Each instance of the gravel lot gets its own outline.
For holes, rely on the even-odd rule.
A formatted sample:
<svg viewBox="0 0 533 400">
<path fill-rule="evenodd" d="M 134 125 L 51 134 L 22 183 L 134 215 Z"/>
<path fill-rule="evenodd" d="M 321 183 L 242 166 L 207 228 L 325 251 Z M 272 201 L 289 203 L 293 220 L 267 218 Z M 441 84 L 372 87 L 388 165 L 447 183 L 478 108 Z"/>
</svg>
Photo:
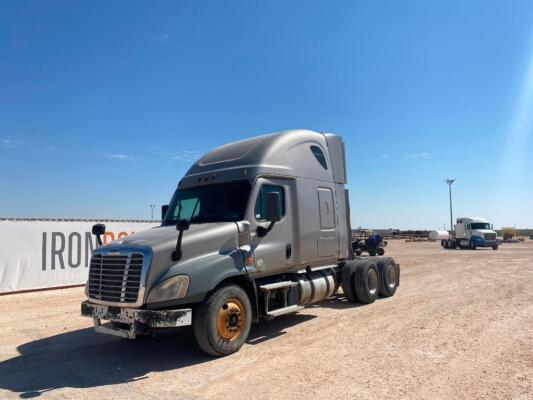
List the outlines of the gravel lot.
<svg viewBox="0 0 533 400">
<path fill-rule="evenodd" d="M 394 297 L 363 306 L 347 303 L 341 294 L 294 315 L 285 316 L 253 327 L 249 342 L 237 354 L 221 359 L 208 358 L 200 352 L 189 329 L 133 341 L 93 333 L 92 321 L 79 317 L 79 306 L 84 290 L 80 288 L 0 296 L 0 398 L 36 397 L 73 398 L 124 398 L 245 399 L 338 398 L 342 399 L 447 398 L 533 399 L 533 241 L 502 245 L 498 251 L 487 249 L 455 251 L 441 249 L 437 243 L 391 241 L 387 250 L 402 266 L 401 286 Z"/>
</svg>

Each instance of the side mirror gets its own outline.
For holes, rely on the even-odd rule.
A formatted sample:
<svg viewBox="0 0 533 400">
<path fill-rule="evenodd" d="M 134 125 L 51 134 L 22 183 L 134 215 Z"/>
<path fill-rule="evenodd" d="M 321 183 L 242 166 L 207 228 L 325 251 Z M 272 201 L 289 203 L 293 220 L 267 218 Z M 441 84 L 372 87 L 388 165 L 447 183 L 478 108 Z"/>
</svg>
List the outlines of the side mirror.
<svg viewBox="0 0 533 400">
<path fill-rule="evenodd" d="M 279 192 L 270 192 L 265 195 L 264 215 L 264 219 L 271 224 L 266 228 L 262 226 L 257 226 L 257 233 L 258 237 L 264 237 L 271 231 L 274 226 L 276 222 L 280 221 L 282 212 L 281 209 L 281 198 Z"/>
<path fill-rule="evenodd" d="M 281 220 L 281 198 L 279 192 L 268 192 L 265 196 L 265 220 L 266 220 L 272 223 L 277 222 Z"/>
<path fill-rule="evenodd" d="M 94 224 L 92 228 L 92 234 L 96 236 L 97 241 L 100 246 L 103 244 L 100 236 L 104 234 L 106 229 L 106 228 L 105 224 Z"/>
<path fill-rule="evenodd" d="M 184 231 L 188 230 L 190 226 L 190 222 L 189 220 L 181 219 L 177 221 L 176 229 L 179 231 Z"/>
<path fill-rule="evenodd" d="M 177 221 L 176 229 L 179 231 L 178 236 L 176 244 L 175 250 L 172 252 L 171 257 L 173 261 L 178 261 L 181 259 L 182 255 L 181 245 L 182 241 L 183 232 L 189 229 L 190 225 L 190 221 L 182 219 L 181 219 Z"/>
<path fill-rule="evenodd" d="M 161 220 L 163 221 L 167 213 L 169 206 L 170 205 L 163 205 L 161 208 Z"/>
</svg>

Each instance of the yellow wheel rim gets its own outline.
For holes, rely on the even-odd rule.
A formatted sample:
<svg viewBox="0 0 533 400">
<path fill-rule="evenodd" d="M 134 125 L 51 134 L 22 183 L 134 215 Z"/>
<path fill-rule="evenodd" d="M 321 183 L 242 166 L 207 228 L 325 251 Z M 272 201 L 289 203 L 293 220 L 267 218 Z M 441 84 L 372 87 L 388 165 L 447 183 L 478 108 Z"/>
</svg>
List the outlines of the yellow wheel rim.
<svg viewBox="0 0 533 400">
<path fill-rule="evenodd" d="M 223 303 L 219 310 L 217 318 L 217 332 L 220 337 L 228 341 L 232 341 L 238 338 L 242 332 L 244 316 L 244 308 L 240 300 L 232 298 Z"/>
</svg>

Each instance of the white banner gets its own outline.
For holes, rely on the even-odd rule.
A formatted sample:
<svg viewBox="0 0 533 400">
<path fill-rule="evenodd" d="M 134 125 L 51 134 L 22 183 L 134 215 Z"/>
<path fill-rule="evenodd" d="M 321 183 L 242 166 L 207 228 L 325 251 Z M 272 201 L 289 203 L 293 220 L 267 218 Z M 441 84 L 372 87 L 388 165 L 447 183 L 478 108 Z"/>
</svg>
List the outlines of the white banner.
<svg viewBox="0 0 533 400">
<path fill-rule="evenodd" d="M 85 283 L 87 279 L 91 253 L 96 246 L 96 238 L 90 233 L 95 221 L 46 221 L 0 220 L 0 293 L 24 290 L 58 287 Z M 100 221 L 106 224 L 106 232 L 102 239 L 104 243 L 144 230 L 157 226 L 158 222 L 142 222 Z"/>
</svg>

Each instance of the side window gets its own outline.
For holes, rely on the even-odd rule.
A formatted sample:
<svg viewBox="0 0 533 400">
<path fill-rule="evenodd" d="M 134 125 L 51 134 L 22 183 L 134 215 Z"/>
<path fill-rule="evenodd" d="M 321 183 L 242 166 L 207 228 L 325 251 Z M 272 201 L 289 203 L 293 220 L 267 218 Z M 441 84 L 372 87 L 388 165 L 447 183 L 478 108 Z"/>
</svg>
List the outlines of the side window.
<svg viewBox="0 0 533 400">
<path fill-rule="evenodd" d="M 327 165 L 325 156 L 322 150 L 317 146 L 312 145 L 311 147 L 310 145 L 310 149 L 316 159 L 325 170 L 327 170 Z"/>
<path fill-rule="evenodd" d="M 199 215 L 201 205 L 199 199 L 195 197 L 192 198 L 184 199 L 180 201 L 175 209 L 174 216 L 172 217 L 177 217 L 179 212 L 180 219 L 185 219 L 189 220 Z"/>
<path fill-rule="evenodd" d="M 274 185 L 263 185 L 259 193 L 258 194 L 256 202 L 254 211 L 255 219 L 258 221 L 265 221 L 264 217 L 264 203 L 265 195 L 271 192 L 275 192 L 280 194 L 282 217 L 285 215 L 285 203 L 284 192 L 283 187 Z"/>
</svg>

